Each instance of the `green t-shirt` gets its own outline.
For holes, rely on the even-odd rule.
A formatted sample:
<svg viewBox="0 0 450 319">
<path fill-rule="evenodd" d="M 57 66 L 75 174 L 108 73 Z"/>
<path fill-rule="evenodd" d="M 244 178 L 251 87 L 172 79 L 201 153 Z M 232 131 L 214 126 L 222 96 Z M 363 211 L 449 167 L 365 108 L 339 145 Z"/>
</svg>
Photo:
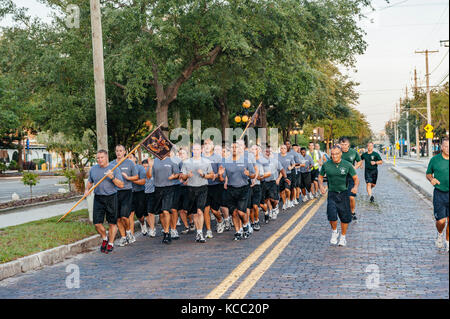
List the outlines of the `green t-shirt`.
<svg viewBox="0 0 450 319">
<path fill-rule="evenodd" d="M 435 178 L 441 183 L 434 186 L 434 187 L 439 190 L 443 192 L 449 192 L 449 160 L 443 158 L 442 153 L 437 155 L 436 155 L 430 160 L 426 174 L 433 174 L 434 178 Z"/>
<path fill-rule="evenodd" d="M 375 161 L 376 162 L 382 160 L 381 156 L 377 152 L 373 151 L 373 152 L 369 154 L 368 152 L 362 154 L 361 159 L 365 161 L 365 170 L 376 170 L 378 165 L 377 164 L 373 165 L 371 165 L 371 161 Z"/>
<path fill-rule="evenodd" d="M 352 177 L 356 175 L 356 171 L 351 163 L 342 159 L 340 163 L 335 163 L 331 160 L 324 163 L 320 171 L 320 175 L 325 176 L 326 174 L 328 181 L 328 185 L 329 191 L 340 192 L 347 190 L 347 176 L 349 173 Z"/>
<path fill-rule="evenodd" d="M 349 149 L 348 152 L 342 152 L 342 159 L 343 159 L 349 162 L 353 165 L 355 164 L 355 160 L 357 162 L 361 162 L 361 158 L 359 154 L 356 150 L 352 149 Z"/>
</svg>

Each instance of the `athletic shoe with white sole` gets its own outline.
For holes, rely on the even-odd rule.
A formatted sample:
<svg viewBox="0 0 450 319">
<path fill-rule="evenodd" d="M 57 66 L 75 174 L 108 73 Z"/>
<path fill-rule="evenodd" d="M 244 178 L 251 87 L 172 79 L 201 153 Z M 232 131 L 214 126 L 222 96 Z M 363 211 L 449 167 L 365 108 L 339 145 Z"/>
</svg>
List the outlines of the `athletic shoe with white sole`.
<svg viewBox="0 0 450 319">
<path fill-rule="evenodd" d="M 235 232 L 234 239 L 236 241 L 243 239 L 242 238 L 242 234 L 238 232 L 236 234 Z"/>
<path fill-rule="evenodd" d="M 444 248 L 444 239 L 443 232 L 441 233 L 439 233 L 437 238 L 435 242 L 436 247 L 440 249 L 443 248 Z"/>
<path fill-rule="evenodd" d="M 265 224 L 268 224 L 270 219 L 270 214 L 272 213 L 269 213 L 264 215 L 264 220 Z"/>
<path fill-rule="evenodd" d="M 148 233 L 150 237 L 154 238 L 156 235 L 156 229 L 150 229 Z"/>
<path fill-rule="evenodd" d="M 219 223 L 218 222 L 216 230 L 219 234 L 224 232 L 225 228 L 225 222 L 223 221 Z"/>
<path fill-rule="evenodd" d="M 309 193 L 309 199 L 312 200 L 314 199 L 314 197 L 312 193 Z"/>
<path fill-rule="evenodd" d="M 133 234 L 129 233 L 128 235 L 127 233 L 127 240 L 129 243 L 133 243 L 136 242 L 136 238 L 135 237 Z"/>
<path fill-rule="evenodd" d="M 126 237 L 121 237 L 118 244 L 120 247 L 123 247 L 127 245 L 128 243 L 128 241 Z"/>
<path fill-rule="evenodd" d="M 186 235 L 184 234 L 188 234 L 190 230 L 188 226 L 187 228 L 186 228 L 180 232 L 182 233 L 180 234 Z"/>
<path fill-rule="evenodd" d="M 243 228 L 243 238 L 245 239 L 249 238 L 251 234 L 249 230 L 249 225 L 244 227 Z"/>
<path fill-rule="evenodd" d="M 260 223 L 258 220 L 256 223 L 255 221 L 254 228 L 253 226 L 254 231 L 259 231 L 261 228 Z"/>
<path fill-rule="evenodd" d="M 141 224 L 141 232 L 143 236 L 146 236 L 148 233 L 148 228 L 145 221 L 143 222 L 145 223 Z"/>
<path fill-rule="evenodd" d="M 171 229 L 170 231 L 171 239 L 176 240 L 180 239 L 179 238 L 179 235 L 176 229 L 175 230 Z"/>
<path fill-rule="evenodd" d="M 228 219 L 225 219 L 225 231 L 230 231 L 231 229 L 231 225 L 230 218 L 226 218 Z"/>
<path fill-rule="evenodd" d="M 207 230 L 206 233 L 205 239 L 206 238 L 210 239 L 213 238 L 213 234 L 211 230 Z M 203 234 L 202 235 L 203 237 Z"/>
<path fill-rule="evenodd" d="M 302 196 L 302 200 L 303 202 L 307 202 L 308 200 L 307 196 Z"/>
<path fill-rule="evenodd" d="M 287 209 L 287 203 L 284 203 L 282 207 L 282 209 L 283 211 Z"/>
<path fill-rule="evenodd" d="M 346 237 L 342 235 L 340 238 L 338 245 L 343 247 L 347 245 L 346 238 Z"/>
<path fill-rule="evenodd" d="M 339 233 L 338 231 L 334 232 L 336 231 L 332 231 L 332 235 L 330 240 L 330 244 L 336 245 L 338 243 Z"/>
<path fill-rule="evenodd" d="M 105 253 L 107 248 L 108 242 L 107 238 L 106 240 L 104 240 L 103 239 L 102 244 L 100 248 L 100 251 L 103 253 Z"/>
<path fill-rule="evenodd" d="M 191 223 L 189 227 L 190 231 L 194 231 L 195 230 L 195 226 L 193 222 L 192 225 Z"/>
<path fill-rule="evenodd" d="M 207 242 L 206 241 L 204 237 L 202 232 L 197 232 L 196 237 L 196 242 L 203 243 Z"/>
</svg>

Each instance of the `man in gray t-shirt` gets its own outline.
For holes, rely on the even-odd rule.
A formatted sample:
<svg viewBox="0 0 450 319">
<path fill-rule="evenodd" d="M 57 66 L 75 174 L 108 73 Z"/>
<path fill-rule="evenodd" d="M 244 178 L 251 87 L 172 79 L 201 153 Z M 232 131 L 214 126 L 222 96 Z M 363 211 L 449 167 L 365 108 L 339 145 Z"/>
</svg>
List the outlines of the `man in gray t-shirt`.
<svg viewBox="0 0 450 319">
<path fill-rule="evenodd" d="M 189 207 L 188 212 L 191 211 L 195 212 L 194 219 L 194 223 L 197 229 L 196 240 L 197 242 L 204 243 L 205 239 L 203 235 L 203 228 L 204 218 L 203 213 L 205 208 L 208 188 L 207 189 L 208 179 L 214 178 L 214 173 L 212 169 L 210 161 L 201 157 L 201 144 L 193 144 L 193 157 L 184 161 L 182 166 L 181 177 L 182 180 L 187 181 L 189 202 Z"/>
<path fill-rule="evenodd" d="M 114 167 L 108 163 L 108 153 L 104 149 L 97 152 L 97 163 L 99 163 L 90 169 L 88 180 L 85 192 L 86 197 L 89 192 L 89 190 L 103 178 L 107 176 L 94 191 L 94 199 L 93 222 L 97 231 L 102 236 L 102 244 L 100 250 L 105 253 L 109 253 L 113 251 L 114 241 L 117 230 L 116 226 L 117 222 L 117 192 L 116 187 L 119 188 L 123 187 L 124 185 L 120 169 L 117 169 L 112 172 L 110 170 Z M 106 230 L 103 225 L 105 217 L 109 225 L 109 241 L 106 234 Z"/>
<path fill-rule="evenodd" d="M 131 228 L 129 219 L 132 209 L 132 186 L 134 181 L 138 180 L 138 172 L 134 163 L 131 160 L 127 159 L 121 163 L 119 167 L 122 173 L 124 184 L 123 189 L 118 190 L 117 196 L 118 206 L 118 227 L 121 237 L 119 241 L 119 246 L 124 246 L 137 240 L 131 232 Z M 117 159 L 111 162 L 112 165 L 115 165 L 121 161 L 126 155 L 126 151 L 124 145 L 116 145 L 115 151 Z"/>
</svg>

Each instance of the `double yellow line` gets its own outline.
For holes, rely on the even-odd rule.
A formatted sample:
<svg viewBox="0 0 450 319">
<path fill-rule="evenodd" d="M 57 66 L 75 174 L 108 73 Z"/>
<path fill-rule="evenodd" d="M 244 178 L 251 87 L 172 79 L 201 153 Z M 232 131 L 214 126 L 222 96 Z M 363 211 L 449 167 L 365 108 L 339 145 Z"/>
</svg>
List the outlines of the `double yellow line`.
<svg viewBox="0 0 450 319">
<path fill-rule="evenodd" d="M 228 299 L 237 299 L 244 298 L 262 275 L 266 272 L 292 240 L 302 229 L 314 215 L 326 199 L 324 196 L 319 201 L 315 201 L 315 205 L 302 221 L 297 224 L 269 253 L 263 260 L 230 295 Z M 247 270 L 265 253 L 267 249 L 285 233 L 294 223 L 298 221 L 307 209 L 312 206 L 314 202 L 310 201 L 305 205 L 293 216 L 273 235 L 263 243 L 238 266 L 213 290 L 204 299 L 220 299 L 236 281 L 240 279 Z"/>
</svg>

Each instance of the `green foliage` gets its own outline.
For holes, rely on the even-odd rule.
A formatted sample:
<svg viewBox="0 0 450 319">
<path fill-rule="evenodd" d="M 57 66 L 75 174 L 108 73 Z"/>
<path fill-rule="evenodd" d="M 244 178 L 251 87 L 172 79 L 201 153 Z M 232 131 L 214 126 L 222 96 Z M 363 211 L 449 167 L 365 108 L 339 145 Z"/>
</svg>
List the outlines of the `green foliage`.
<svg viewBox="0 0 450 319">
<path fill-rule="evenodd" d="M 4 173 L 5 172 L 7 168 L 6 164 L 1 161 L 0 162 L 0 173 Z"/>
<path fill-rule="evenodd" d="M 29 186 L 30 188 L 30 198 L 32 198 L 32 187 L 38 184 L 39 182 L 39 175 L 31 172 L 24 172 L 23 174 L 22 181 L 25 186 Z"/>
<path fill-rule="evenodd" d="M 11 160 L 9 164 L 9 170 L 18 170 L 18 165 L 16 161 L 15 160 Z"/>
<path fill-rule="evenodd" d="M 69 186 L 69 193 L 71 190 L 71 183 L 76 179 L 77 175 L 77 170 L 73 169 L 68 169 L 68 168 L 64 170 L 64 176 L 67 180 L 67 182 Z"/>
</svg>

